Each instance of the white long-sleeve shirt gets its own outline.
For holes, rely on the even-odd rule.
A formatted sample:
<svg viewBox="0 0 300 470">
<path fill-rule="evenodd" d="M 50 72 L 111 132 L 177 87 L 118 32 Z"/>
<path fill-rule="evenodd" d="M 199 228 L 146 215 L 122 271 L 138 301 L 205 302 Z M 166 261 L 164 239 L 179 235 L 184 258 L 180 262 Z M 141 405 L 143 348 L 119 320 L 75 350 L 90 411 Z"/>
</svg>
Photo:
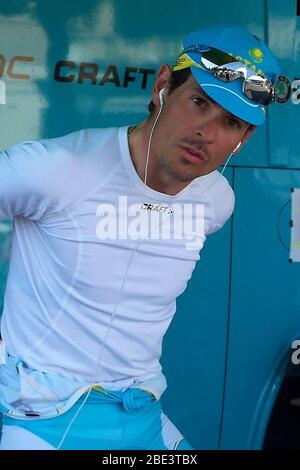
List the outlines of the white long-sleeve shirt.
<svg viewBox="0 0 300 470">
<path fill-rule="evenodd" d="M 127 127 L 117 128 L 80 130 L 59 138 L 21 142 L 0 154 L 0 219 L 14 218 L 10 266 L 5 295 L 1 331 L 8 352 L 34 369 L 90 383 L 99 383 L 110 389 L 123 389 L 135 382 L 142 382 L 160 377 L 162 388 L 153 389 L 159 396 L 165 388 L 160 362 L 162 340 L 176 310 L 176 297 L 183 292 L 191 276 L 206 236 L 222 227 L 233 211 L 234 194 L 226 179 L 216 171 L 196 179 L 174 197 L 156 191 L 145 185 L 138 175 L 132 162 L 127 141 Z M 197 243 L 193 244 L 192 227 L 197 223 L 196 204 L 204 208 L 204 232 L 198 227 Z M 145 223 L 153 216 L 156 225 L 139 225 L 136 218 L 138 207 Z M 179 224 L 180 212 L 185 214 L 186 231 Z M 137 238 L 137 232 L 149 233 L 153 233 L 143 241 Z M 157 226 L 165 227 L 164 237 L 155 235 Z M 176 215 L 178 220 L 172 229 L 172 220 Z"/>
</svg>

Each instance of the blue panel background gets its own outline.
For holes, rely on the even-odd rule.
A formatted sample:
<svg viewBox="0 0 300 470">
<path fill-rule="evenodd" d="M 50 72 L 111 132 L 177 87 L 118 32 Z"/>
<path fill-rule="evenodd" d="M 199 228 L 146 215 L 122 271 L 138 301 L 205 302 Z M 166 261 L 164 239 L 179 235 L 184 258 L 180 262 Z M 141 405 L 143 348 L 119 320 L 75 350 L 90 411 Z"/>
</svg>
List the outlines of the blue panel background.
<svg viewBox="0 0 300 470">
<path fill-rule="evenodd" d="M 250 429 L 258 424 L 254 422 L 257 408 L 267 406 L 263 396 L 265 387 L 269 387 L 267 398 L 274 384 L 269 380 L 278 360 L 291 343 L 294 336 L 300 329 L 299 313 L 300 301 L 300 263 L 289 263 L 289 251 L 284 245 L 290 246 L 290 231 L 291 207 L 288 203 L 291 198 L 290 187 L 300 187 L 300 173 L 294 170 L 266 169 L 240 169 L 235 169 L 234 182 L 235 189 L 238 195 L 233 221 L 233 239 L 229 343 L 223 430 L 222 448 L 244 449 L 252 446 Z M 263 421 L 260 426 L 267 425 Z"/>
</svg>

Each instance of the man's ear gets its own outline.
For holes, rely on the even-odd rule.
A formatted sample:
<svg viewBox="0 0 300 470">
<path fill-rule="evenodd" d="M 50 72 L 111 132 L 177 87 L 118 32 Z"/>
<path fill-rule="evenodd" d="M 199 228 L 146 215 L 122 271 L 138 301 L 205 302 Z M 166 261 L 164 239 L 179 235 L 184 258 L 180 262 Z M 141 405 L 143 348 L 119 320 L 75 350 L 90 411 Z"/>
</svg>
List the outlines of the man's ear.
<svg viewBox="0 0 300 470">
<path fill-rule="evenodd" d="M 256 130 L 257 126 L 250 124 L 247 129 L 241 141 L 241 145 L 239 149 L 238 149 L 236 153 L 238 153 L 241 149 L 246 143 L 253 133 Z"/>
<path fill-rule="evenodd" d="M 258 127 L 252 124 L 251 123 L 248 127 L 242 140 L 243 143 L 247 141 L 251 136 L 254 132 L 256 129 Z"/>
<path fill-rule="evenodd" d="M 170 68 L 167 64 L 163 64 L 160 68 L 158 72 L 157 77 L 155 81 L 152 93 L 152 100 L 155 106 L 159 106 L 160 102 L 159 101 L 159 91 L 163 88 L 167 88 L 167 84 L 172 72 Z"/>
</svg>

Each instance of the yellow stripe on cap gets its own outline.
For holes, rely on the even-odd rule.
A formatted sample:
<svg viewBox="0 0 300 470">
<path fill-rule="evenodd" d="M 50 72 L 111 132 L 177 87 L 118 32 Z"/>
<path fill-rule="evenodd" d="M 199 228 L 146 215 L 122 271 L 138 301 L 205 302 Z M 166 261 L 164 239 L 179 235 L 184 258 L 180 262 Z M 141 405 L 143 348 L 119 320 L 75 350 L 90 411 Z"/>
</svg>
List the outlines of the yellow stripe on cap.
<svg viewBox="0 0 300 470">
<path fill-rule="evenodd" d="M 199 65 L 194 61 L 185 53 L 180 56 L 177 59 L 172 69 L 174 71 L 182 70 L 192 66 L 198 66 L 199 68 Z"/>
</svg>

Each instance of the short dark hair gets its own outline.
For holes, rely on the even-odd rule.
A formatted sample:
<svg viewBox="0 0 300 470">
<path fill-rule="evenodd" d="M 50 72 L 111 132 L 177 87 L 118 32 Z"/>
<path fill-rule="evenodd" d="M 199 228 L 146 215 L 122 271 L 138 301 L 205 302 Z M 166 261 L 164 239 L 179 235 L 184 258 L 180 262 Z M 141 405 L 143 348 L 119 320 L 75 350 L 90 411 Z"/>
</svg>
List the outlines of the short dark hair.
<svg viewBox="0 0 300 470">
<path fill-rule="evenodd" d="M 177 88 L 187 81 L 187 80 L 191 74 L 191 72 L 190 68 L 180 70 L 176 71 L 172 71 L 171 75 L 168 82 L 169 83 L 169 87 L 168 94 L 170 94 Z M 150 113 L 152 113 L 155 107 L 155 106 L 152 100 L 151 101 L 148 105 L 148 109 Z"/>
</svg>

